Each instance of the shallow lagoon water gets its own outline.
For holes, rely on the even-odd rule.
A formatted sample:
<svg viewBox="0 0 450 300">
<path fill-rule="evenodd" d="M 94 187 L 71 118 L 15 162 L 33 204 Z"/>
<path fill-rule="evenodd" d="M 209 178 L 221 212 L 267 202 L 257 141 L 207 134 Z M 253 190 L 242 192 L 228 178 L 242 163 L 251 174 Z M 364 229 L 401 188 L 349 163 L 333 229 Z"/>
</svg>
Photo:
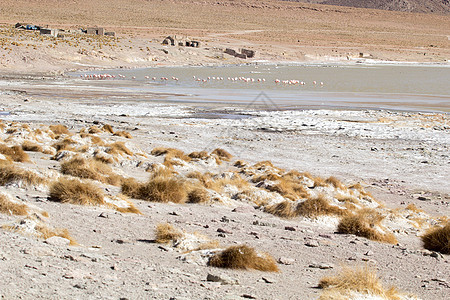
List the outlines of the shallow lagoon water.
<svg viewBox="0 0 450 300">
<path fill-rule="evenodd" d="M 384 65 L 321 65 L 254 65 L 211 67 L 166 67 L 142 69 L 102 71 L 92 72 L 86 74 L 107 74 L 116 75 L 114 87 L 130 91 L 166 93 L 165 101 L 183 103 L 196 103 L 237 104 L 247 106 L 252 104 L 273 109 L 299 109 L 304 108 L 381 109 L 450 112 L 450 66 Z M 282 84 L 286 80 L 295 80 L 306 84 Z M 250 78 L 248 82 L 241 80 L 232 81 L 227 78 Z M 126 77 L 118 79 L 119 74 Z M 160 80 L 166 76 L 169 80 Z M 179 79 L 173 81 L 172 76 Z M 278 78 L 281 82 L 275 83 Z"/>
</svg>

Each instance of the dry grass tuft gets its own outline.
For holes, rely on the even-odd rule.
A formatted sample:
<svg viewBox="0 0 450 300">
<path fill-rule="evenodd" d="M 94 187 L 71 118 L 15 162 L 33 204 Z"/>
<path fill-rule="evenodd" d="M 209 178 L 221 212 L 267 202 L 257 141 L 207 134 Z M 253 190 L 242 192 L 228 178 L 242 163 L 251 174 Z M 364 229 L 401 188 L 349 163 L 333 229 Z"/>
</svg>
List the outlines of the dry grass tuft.
<svg viewBox="0 0 450 300">
<path fill-rule="evenodd" d="M 209 201 L 210 199 L 209 193 L 203 188 L 197 188 L 199 187 L 192 189 L 188 194 L 188 203 L 205 203 Z"/>
<path fill-rule="evenodd" d="M 230 153 L 223 149 L 219 148 L 217 148 L 211 152 L 211 155 L 213 155 L 213 154 L 218 156 L 220 160 L 225 161 L 229 161 L 231 160 L 233 156 Z"/>
<path fill-rule="evenodd" d="M 339 216 L 347 214 L 347 210 L 342 209 L 336 206 L 330 204 L 328 200 L 322 195 L 320 195 L 316 198 L 308 199 L 298 204 L 295 211 L 296 215 L 299 215 L 312 218 L 323 215 L 335 215 Z"/>
<path fill-rule="evenodd" d="M 107 124 L 105 124 L 102 128 L 103 131 L 108 132 L 113 134 L 114 132 L 114 131 L 111 125 Z"/>
<path fill-rule="evenodd" d="M 14 146 L 10 147 L 4 144 L 0 144 L 0 154 L 2 154 L 16 162 L 26 162 L 30 161 L 28 154 L 23 151 L 22 147 L 18 146 Z"/>
<path fill-rule="evenodd" d="M 122 182 L 122 193 L 132 198 L 145 200 L 147 201 L 160 202 L 167 203 L 165 202 L 183 203 L 187 201 L 188 197 L 188 187 L 184 182 L 174 177 L 160 175 L 151 178 L 145 183 L 140 183 L 133 179 L 127 179 Z"/>
<path fill-rule="evenodd" d="M 75 179 L 60 178 L 59 180 L 53 183 L 50 187 L 50 191 L 49 195 L 51 200 L 57 202 L 76 204 L 83 205 L 101 205 L 105 204 L 103 191 L 98 187 L 90 182 L 86 182 Z"/>
<path fill-rule="evenodd" d="M 63 134 L 68 134 L 70 133 L 67 127 L 63 125 L 59 124 L 57 125 L 50 125 L 49 128 L 53 133 L 58 135 Z"/>
<path fill-rule="evenodd" d="M 116 132 L 112 135 L 116 136 L 125 137 L 123 138 L 131 139 L 132 137 L 131 133 L 130 133 L 126 131 L 118 131 Z"/>
<path fill-rule="evenodd" d="M 266 212 L 282 218 L 292 218 L 296 216 L 297 216 L 294 207 L 293 203 L 290 201 L 285 201 L 265 207 L 264 210 Z"/>
<path fill-rule="evenodd" d="M 89 133 L 92 134 L 99 133 L 103 131 L 98 127 L 94 125 L 95 126 L 91 126 L 88 130 Z"/>
<path fill-rule="evenodd" d="M 133 155 L 133 152 L 127 148 L 123 142 L 114 142 L 116 143 L 109 144 L 108 147 L 107 153 L 111 154 L 112 155 L 118 154 L 120 155 L 125 154 L 131 156 Z"/>
<path fill-rule="evenodd" d="M 30 186 L 38 185 L 47 183 L 46 179 L 41 177 L 37 174 L 31 171 L 26 170 L 17 167 L 13 164 L 8 162 L 0 162 L 0 185 L 5 185 L 9 183 L 18 182 L 20 181 Z"/>
<path fill-rule="evenodd" d="M 232 246 L 226 249 L 221 252 L 214 255 L 209 261 L 208 265 L 215 267 L 223 268 L 240 269 L 254 269 L 262 271 L 275 272 L 279 271 L 278 267 L 275 261 L 269 254 L 265 253 L 258 253 L 252 248 L 243 244 L 238 246 Z"/>
<path fill-rule="evenodd" d="M 423 210 L 418 208 L 413 204 L 412 203 L 410 204 L 406 207 L 406 209 L 416 213 L 421 213 L 425 212 Z"/>
<path fill-rule="evenodd" d="M 39 145 L 30 141 L 24 141 L 21 146 L 24 151 L 39 152 L 43 152 L 43 148 Z"/>
<path fill-rule="evenodd" d="M 157 243 L 161 243 L 166 244 L 171 242 L 175 242 L 180 239 L 184 236 L 184 233 L 179 229 L 168 223 L 163 223 L 165 224 L 158 224 L 156 228 L 156 236 L 155 240 Z"/>
<path fill-rule="evenodd" d="M 445 254 L 450 254 L 450 223 L 447 223 L 444 227 L 440 227 L 434 228 L 429 231 L 421 237 L 423 244 L 426 249 L 439 252 Z"/>
<path fill-rule="evenodd" d="M 74 150 L 74 148 L 70 146 L 75 144 L 77 143 L 73 140 L 69 138 L 65 138 L 61 141 L 59 141 L 51 146 L 58 150 L 56 151 L 69 150 Z"/>
<path fill-rule="evenodd" d="M 335 177 L 332 176 L 325 180 L 325 182 L 328 184 L 329 184 L 333 185 L 335 188 L 339 189 L 344 190 L 346 189 L 342 182 Z"/>
<path fill-rule="evenodd" d="M 76 157 L 61 164 L 61 173 L 72 176 L 77 177 L 84 179 L 90 179 L 95 180 L 113 185 L 120 185 L 123 178 L 112 171 L 111 167 L 104 163 L 100 161 L 93 159 L 88 160 L 80 157 Z"/>
<path fill-rule="evenodd" d="M 16 203 L 10 200 L 6 195 L 2 194 L 0 194 L 0 212 L 5 214 L 14 215 L 27 215 L 28 213 L 28 206 L 24 204 L 22 204 Z"/>
<path fill-rule="evenodd" d="M 100 137 L 93 135 L 89 135 L 91 139 L 92 144 L 98 145 L 100 146 L 104 146 L 105 144 L 105 143 Z"/>
<path fill-rule="evenodd" d="M 152 155 L 157 156 L 166 155 L 166 159 L 169 160 L 171 159 L 169 158 L 178 158 L 183 160 L 187 162 L 188 162 L 192 159 L 189 156 L 184 154 L 184 152 L 178 149 L 172 148 L 158 147 L 160 148 L 154 148 L 151 152 Z"/>
<path fill-rule="evenodd" d="M 292 179 L 288 177 L 283 177 L 278 179 L 278 183 L 277 184 L 266 187 L 269 191 L 276 192 L 286 198 L 293 200 L 297 200 L 301 198 L 306 198 L 310 195 L 307 190 L 302 183 L 296 180 Z M 274 176 L 267 179 L 274 180 L 278 177 Z"/>
<path fill-rule="evenodd" d="M 235 160 L 234 166 L 238 168 L 242 168 L 247 166 L 247 163 L 245 161 L 241 160 L 237 160 L 236 162 Z"/>
<path fill-rule="evenodd" d="M 392 233 L 384 233 L 374 227 L 381 227 L 381 221 L 385 218 L 380 213 L 372 209 L 363 209 L 358 211 L 356 215 L 351 215 L 345 216 L 341 219 L 337 229 L 338 233 L 351 234 L 367 238 L 371 240 L 388 243 L 395 244 L 397 243 L 397 239 L 395 237 Z"/>
<path fill-rule="evenodd" d="M 200 151 L 202 152 L 193 152 L 188 155 L 190 158 L 194 159 L 198 159 L 205 160 L 209 158 L 209 154 L 205 151 Z"/>
<path fill-rule="evenodd" d="M 378 278 L 375 271 L 371 270 L 368 266 L 363 267 L 352 268 L 348 267 L 343 267 L 337 275 L 322 278 L 319 283 L 319 288 L 326 289 L 319 298 L 320 300 L 333 299 L 350 299 L 352 292 L 357 292 L 363 294 L 380 296 L 384 299 L 397 300 L 401 294 L 394 288 L 387 289 L 383 287 Z"/>
</svg>

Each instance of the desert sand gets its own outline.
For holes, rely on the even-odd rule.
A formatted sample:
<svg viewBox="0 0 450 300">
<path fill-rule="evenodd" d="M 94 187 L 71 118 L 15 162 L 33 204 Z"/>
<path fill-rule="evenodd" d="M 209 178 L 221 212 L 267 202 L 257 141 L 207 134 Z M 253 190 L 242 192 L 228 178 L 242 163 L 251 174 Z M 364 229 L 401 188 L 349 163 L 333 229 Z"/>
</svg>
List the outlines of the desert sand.
<svg viewBox="0 0 450 300">
<path fill-rule="evenodd" d="M 425 249 L 422 237 L 434 228 L 442 228 L 448 224 L 450 193 L 448 182 L 450 149 L 449 114 L 405 111 L 308 109 L 268 111 L 241 105 L 199 105 L 164 102 L 165 95 L 156 93 L 119 95 L 106 93 L 101 85 L 87 90 L 80 79 L 67 78 L 67 71 L 113 68 L 156 67 L 166 65 L 204 65 L 236 64 L 244 62 L 223 53 L 224 47 L 256 49 L 257 57 L 246 62 L 315 61 L 394 61 L 447 64 L 450 52 L 448 16 L 402 13 L 273 1 L 261 2 L 118 1 L 122 10 L 111 9 L 105 1 L 90 2 L 78 1 L 37 7 L 25 1 L 2 1 L 0 108 L 0 275 L 0 295 L 7 299 L 319 299 L 446 299 L 450 290 L 448 234 L 441 239 L 447 248 Z M 243 244 L 253 248 L 275 272 L 262 271 L 250 264 L 246 269 L 229 269 L 210 265 L 226 248 Z M 364 276 L 356 277 L 362 288 L 337 289 L 317 287 L 324 277 L 334 275 L 344 266 L 368 268 L 377 274 L 384 288 L 364 282 Z M 104 26 L 118 34 L 114 38 L 87 36 L 73 31 L 64 33 L 64 39 L 44 37 L 35 32 L 13 30 L 14 22 L 28 22 L 73 30 L 88 25 Z M 201 48 L 161 46 L 162 38 L 168 35 L 185 35 L 202 41 Z M 165 243 L 159 243 L 158 225 L 168 223 L 179 230 Z M 210 117 L 230 114 L 241 118 Z M 358 57 L 360 52 L 371 54 L 365 58 Z M 391 285 L 399 291 L 386 291 Z M 158 180 L 162 188 L 155 192 Z"/>
</svg>

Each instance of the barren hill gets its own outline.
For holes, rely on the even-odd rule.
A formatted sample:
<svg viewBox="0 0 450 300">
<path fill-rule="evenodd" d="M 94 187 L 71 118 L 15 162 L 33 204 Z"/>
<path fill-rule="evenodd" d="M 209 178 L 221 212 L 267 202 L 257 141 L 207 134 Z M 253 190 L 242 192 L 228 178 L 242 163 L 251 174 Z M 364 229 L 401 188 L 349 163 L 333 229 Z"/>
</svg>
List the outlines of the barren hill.
<svg viewBox="0 0 450 300">
<path fill-rule="evenodd" d="M 450 14 L 450 0 L 299 0 L 296 2 L 303 2 L 321 4 L 345 6 L 363 8 L 381 9 L 385 10 L 400 11 L 411 12 L 428 13 Z"/>
</svg>

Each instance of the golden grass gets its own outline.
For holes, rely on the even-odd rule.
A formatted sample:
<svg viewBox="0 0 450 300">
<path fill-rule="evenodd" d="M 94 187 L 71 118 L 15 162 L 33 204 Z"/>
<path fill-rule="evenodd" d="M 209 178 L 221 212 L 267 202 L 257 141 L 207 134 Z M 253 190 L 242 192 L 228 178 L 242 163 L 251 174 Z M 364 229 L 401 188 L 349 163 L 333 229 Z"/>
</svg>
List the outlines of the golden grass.
<svg viewBox="0 0 450 300">
<path fill-rule="evenodd" d="M 94 125 L 92 126 L 88 129 L 88 132 L 91 134 L 99 133 L 103 131 L 98 127 Z"/>
<path fill-rule="evenodd" d="M 211 152 L 212 155 L 216 155 L 218 156 L 220 160 L 225 161 L 229 161 L 231 160 L 233 156 L 230 153 L 223 149 L 219 148 L 217 148 Z"/>
<path fill-rule="evenodd" d="M 23 151 L 22 147 L 18 146 L 14 146 L 10 147 L 4 144 L 0 144 L 0 153 L 8 157 L 12 160 L 16 162 L 26 162 L 30 161 L 28 154 Z"/>
<path fill-rule="evenodd" d="M 29 186 L 39 185 L 48 183 L 46 179 L 41 177 L 37 174 L 31 171 L 26 170 L 17 167 L 13 164 L 8 162 L 0 162 L 0 185 L 5 185 L 9 183 L 18 182 L 20 181 Z"/>
<path fill-rule="evenodd" d="M 127 213 L 142 214 L 142 213 L 135 205 L 132 201 L 128 199 L 125 195 L 120 194 L 116 197 L 120 200 L 127 202 L 128 206 L 126 207 L 120 207 L 113 205 L 113 208 L 118 211 L 123 213 Z"/>
<path fill-rule="evenodd" d="M 93 135 L 89 135 L 91 139 L 91 142 L 96 145 L 103 146 L 105 145 L 105 143 L 100 137 Z"/>
<path fill-rule="evenodd" d="M 348 211 L 340 208 L 336 206 L 330 204 L 328 200 L 322 195 L 317 196 L 319 197 L 308 199 L 298 204 L 295 210 L 296 215 L 299 215 L 312 218 L 323 215 L 333 215 L 340 216 L 344 215 L 348 213 Z"/>
<path fill-rule="evenodd" d="M 118 154 L 120 155 L 125 154 L 131 156 L 133 155 L 133 152 L 127 148 L 123 142 L 117 142 L 107 145 L 108 146 L 107 153 L 111 154 L 112 155 Z"/>
<path fill-rule="evenodd" d="M 269 254 L 265 253 L 258 253 L 252 248 L 248 246 L 244 245 L 240 245 L 236 246 L 232 246 L 216 254 L 209 260 L 208 265 L 210 266 L 222 268 L 241 269 L 254 269 L 262 271 L 275 272 L 279 271 L 278 267 L 274 259 Z"/>
<path fill-rule="evenodd" d="M 57 202 L 84 205 L 101 205 L 105 204 L 103 191 L 95 185 L 89 182 L 82 181 L 75 179 L 60 178 L 59 180 L 53 183 L 50 187 L 50 193 L 49 191 L 50 200 Z"/>
<path fill-rule="evenodd" d="M 332 176 L 325 180 L 325 182 L 328 184 L 332 184 L 331 185 L 338 189 L 345 190 L 346 188 L 342 183 L 342 182 L 335 177 Z"/>
<path fill-rule="evenodd" d="M 174 242 L 178 240 L 184 236 L 184 233 L 180 230 L 172 225 L 168 223 L 163 223 L 165 224 L 158 224 L 156 228 L 156 234 L 155 232 L 156 237 L 155 240 L 157 243 L 161 243 L 166 244 L 172 242 Z"/>
<path fill-rule="evenodd" d="M 190 158 L 197 159 L 205 160 L 210 157 L 209 156 L 209 155 L 207 151 L 201 151 L 199 152 L 192 152 L 189 154 L 188 155 Z"/>
<path fill-rule="evenodd" d="M 94 153 L 94 159 L 101 162 L 106 164 L 110 164 L 114 163 L 114 161 L 113 157 L 108 155 L 108 154 L 102 152 L 96 151 Z"/>
<path fill-rule="evenodd" d="M 120 185 L 123 179 L 123 177 L 116 174 L 112 171 L 111 167 L 104 163 L 100 161 L 92 159 L 88 160 L 81 157 L 76 157 L 61 164 L 61 173 L 72 176 L 77 177 L 84 179 L 90 179 L 95 180 L 113 185 Z"/>
<path fill-rule="evenodd" d="M 209 193 L 203 188 L 202 188 L 196 187 L 198 188 L 193 188 L 188 194 L 188 203 L 205 203 L 209 201 L 210 199 Z"/>
<path fill-rule="evenodd" d="M 127 179 L 122 182 L 121 188 L 123 194 L 133 198 L 149 201 L 167 203 L 165 202 L 183 203 L 187 201 L 188 197 L 188 186 L 182 180 L 165 175 L 158 175 L 153 177 L 152 177 L 145 183 L 140 183 L 133 179 Z"/>
<path fill-rule="evenodd" d="M 392 233 L 382 233 L 374 227 L 381 226 L 381 221 L 385 218 L 380 213 L 372 209 L 363 209 L 352 215 L 344 216 L 339 222 L 337 230 L 339 233 L 350 234 L 367 238 L 371 240 L 388 243 L 395 244 L 397 243 L 397 239 L 395 237 Z"/>
<path fill-rule="evenodd" d="M 132 137 L 131 133 L 130 133 L 126 131 L 118 131 L 116 132 L 112 135 L 116 136 L 125 137 L 123 138 L 131 139 Z"/>
<path fill-rule="evenodd" d="M 111 125 L 107 124 L 105 124 L 102 128 L 103 131 L 108 132 L 113 134 L 114 132 L 114 131 Z"/>
<path fill-rule="evenodd" d="M 236 162 L 235 160 L 234 166 L 238 168 L 242 168 L 247 166 L 247 163 L 245 161 L 241 160 L 237 160 Z"/>
<path fill-rule="evenodd" d="M 207 174 L 206 173 L 203 182 L 201 179 L 201 181 L 204 185 L 206 188 L 211 189 L 219 193 L 223 192 L 223 190 L 226 186 L 230 185 L 231 186 L 235 186 L 237 189 L 242 190 L 246 189 L 250 184 L 245 180 L 238 174 L 234 173 L 232 177 L 228 177 L 213 179 L 215 178 L 210 177 L 210 180 L 208 177 L 211 175 Z"/>
<path fill-rule="evenodd" d="M 68 134 L 70 133 L 67 127 L 63 125 L 59 124 L 57 125 L 50 125 L 49 128 L 53 133 L 58 135 L 63 134 Z"/>
<path fill-rule="evenodd" d="M 0 212 L 4 214 L 15 215 L 27 215 L 28 213 L 28 206 L 24 204 L 21 204 L 10 201 L 6 195 L 0 194 Z"/>
<path fill-rule="evenodd" d="M 411 203 L 412 204 L 409 204 L 406 208 L 406 209 L 416 213 L 423 213 L 424 211 L 416 207 L 415 205 Z"/>
<path fill-rule="evenodd" d="M 74 149 L 71 145 L 77 144 L 76 143 L 76 142 L 70 138 L 67 137 L 62 140 L 57 142 L 52 145 L 57 151 L 68 150 L 74 150 Z"/>
<path fill-rule="evenodd" d="M 43 152 L 43 148 L 39 145 L 30 141 L 24 141 L 21 146 L 24 151 L 37 152 Z"/>
<path fill-rule="evenodd" d="M 425 234 L 421 237 L 423 244 L 424 248 L 430 250 L 439 252 L 445 254 L 450 254 L 450 223 L 448 223 L 443 227 L 438 227 L 431 229 Z"/>
<path fill-rule="evenodd" d="M 264 209 L 265 212 L 272 214 L 279 217 L 286 218 L 292 218 L 297 216 L 296 212 L 295 211 L 293 203 L 290 201 L 284 201 L 279 203 L 267 206 Z"/>
<path fill-rule="evenodd" d="M 345 265 L 336 275 L 322 278 L 319 283 L 319 288 L 325 289 L 323 293 L 320 295 L 319 300 L 338 299 L 348 299 L 352 292 L 357 292 L 363 294 L 380 296 L 384 299 L 395 300 L 399 300 L 401 294 L 393 287 L 387 289 L 383 287 L 377 276 L 376 272 L 366 266 L 362 267 L 351 268 Z"/>
</svg>

